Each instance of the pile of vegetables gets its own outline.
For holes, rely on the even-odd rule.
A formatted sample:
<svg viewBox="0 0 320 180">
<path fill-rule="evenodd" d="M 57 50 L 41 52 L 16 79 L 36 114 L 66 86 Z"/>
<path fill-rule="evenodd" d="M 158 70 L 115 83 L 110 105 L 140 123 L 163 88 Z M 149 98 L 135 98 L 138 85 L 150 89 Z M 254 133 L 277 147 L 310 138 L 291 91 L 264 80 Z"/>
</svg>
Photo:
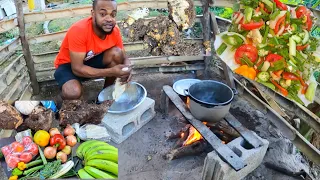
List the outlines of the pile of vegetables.
<svg viewBox="0 0 320 180">
<path fill-rule="evenodd" d="M 214 44 L 217 54 L 234 72 L 252 80 L 259 82 L 268 87 L 280 93 L 284 96 L 296 102 L 306 106 L 314 100 L 317 83 L 312 73 L 320 68 L 319 40 L 309 35 L 313 24 L 313 16 L 311 11 L 304 6 L 290 7 L 282 3 L 278 0 L 241 0 L 241 9 L 233 14 L 232 24 L 229 28 L 228 32 L 224 32 L 218 35 Z"/>
<path fill-rule="evenodd" d="M 68 126 L 64 129 L 63 135 L 61 134 L 57 128 L 50 128 L 49 133 L 47 132 L 40 132 L 41 130 L 36 132 L 35 136 L 36 138 L 37 133 L 45 133 L 41 135 L 46 137 L 45 138 L 41 137 L 38 139 L 45 139 L 45 143 L 41 144 L 38 145 L 44 147 L 45 147 L 44 152 L 44 156 L 48 159 L 53 159 L 55 158 L 61 160 L 62 163 L 65 163 L 67 161 L 67 157 L 71 152 L 71 148 L 76 145 L 77 141 L 77 138 L 73 135 L 75 134 L 75 130 L 70 125 L 66 125 Z M 50 146 L 46 145 L 50 144 Z"/>
<path fill-rule="evenodd" d="M 12 170 L 10 179 L 31 179 L 35 178 L 39 179 L 48 179 L 46 178 L 54 179 L 59 178 L 63 176 L 75 176 L 76 172 L 71 170 L 75 163 L 71 160 L 68 161 L 68 155 L 70 155 L 72 147 L 76 145 L 77 139 L 75 136 L 75 131 L 69 124 L 64 130 L 62 135 L 57 128 L 51 128 L 48 132 L 44 130 L 39 130 L 34 133 L 33 138 L 29 136 L 24 136 L 21 142 L 16 141 L 8 145 L 1 148 L 1 152 L 5 158 L 9 171 Z M 39 152 L 40 156 L 37 156 Z M 37 157 L 36 159 L 33 158 Z M 33 161 L 30 160 L 34 159 Z"/>
<path fill-rule="evenodd" d="M 83 160 L 84 168 L 79 170 L 78 174 L 81 179 L 116 179 L 118 176 L 118 149 L 110 144 L 101 141 L 95 140 L 90 140 L 81 144 L 77 149 L 76 153 L 79 158 Z"/>
</svg>

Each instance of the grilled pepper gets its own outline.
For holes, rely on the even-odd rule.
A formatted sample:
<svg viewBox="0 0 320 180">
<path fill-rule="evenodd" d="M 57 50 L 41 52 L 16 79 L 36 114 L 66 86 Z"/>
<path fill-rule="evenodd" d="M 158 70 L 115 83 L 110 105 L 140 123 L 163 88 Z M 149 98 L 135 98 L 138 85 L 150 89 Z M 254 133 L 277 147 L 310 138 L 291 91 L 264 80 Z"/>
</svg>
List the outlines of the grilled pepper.
<svg viewBox="0 0 320 180">
<path fill-rule="evenodd" d="M 50 145 L 52 146 L 56 146 L 58 150 L 62 150 L 66 145 L 66 141 L 62 135 L 60 134 L 56 134 L 52 137 L 51 137 L 50 141 Z"/>
</svg>

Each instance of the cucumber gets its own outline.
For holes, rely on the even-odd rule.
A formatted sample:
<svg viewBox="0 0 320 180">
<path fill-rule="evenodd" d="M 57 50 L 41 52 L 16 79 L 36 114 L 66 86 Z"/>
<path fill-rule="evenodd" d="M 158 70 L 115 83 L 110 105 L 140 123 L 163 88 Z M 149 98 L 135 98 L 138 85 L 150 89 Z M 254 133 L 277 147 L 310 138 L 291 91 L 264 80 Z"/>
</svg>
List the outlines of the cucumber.
<svg viewBox="0 0 320 180">
<path fill-rule="evenodd" d="M 258 78 L 259 79 L 264 82 L 267 82 L 269 80 L 270 76 L 268 72 L 260 72 L 260 74 L 259 72 L 257 76 Z"/>
<path fill-rule="evenodd" d="M 315 82 L 311 82 L 313 83 L 310 83 L 305 95 L 306 99 L 310 101 L 313 101 L 314 98 L 317 85 Z"/>
<path fill-rule="evenodd" d="M 290 38 L 289 39 L 289 55 L 294 56 L 296 56 L 296 43 L 292 37 Z"/>
<path fill-rule="evenodd" d="M 309 37 L 309 32 L 306 30 L 304 30 L 304 37 L 302 41 L 302 44 L 306 44 L 308 42 L 310 35 Z"/>
</svg>

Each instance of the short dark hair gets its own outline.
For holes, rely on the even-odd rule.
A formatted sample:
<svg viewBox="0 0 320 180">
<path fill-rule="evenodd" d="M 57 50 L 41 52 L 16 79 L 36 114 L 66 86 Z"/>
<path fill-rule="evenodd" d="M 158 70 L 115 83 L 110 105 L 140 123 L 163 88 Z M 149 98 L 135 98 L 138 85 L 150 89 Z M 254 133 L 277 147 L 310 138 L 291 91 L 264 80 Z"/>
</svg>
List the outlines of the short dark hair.
<svg viewBox="0 0 320 180">
<path fill-rule="evenodd" d="M 100 1 L 98 0 L 93 0 L 92 3 L 93 8 L 94 10 L 97 3 L 97 1 Z M 107 1 L 116 1 L 114 0 L 104 0 Z"/>
</svg>

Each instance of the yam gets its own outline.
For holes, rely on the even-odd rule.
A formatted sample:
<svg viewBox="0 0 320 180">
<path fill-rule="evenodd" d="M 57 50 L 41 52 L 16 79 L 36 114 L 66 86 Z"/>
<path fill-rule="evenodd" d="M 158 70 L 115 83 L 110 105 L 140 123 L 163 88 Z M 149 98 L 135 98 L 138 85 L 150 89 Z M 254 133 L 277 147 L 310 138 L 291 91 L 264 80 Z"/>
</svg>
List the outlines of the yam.
<svg viewBox="0 0 320 180">
<path fill-rule="evenodd" d="M 23 122 L 23 119 L 20 113 L 11 105 L 6 102 L 2 101 L 0 101 L 0 128 L 3 129 L 15 129 L 19 127 Z"/>
<path fill-rule="evenodd" d="M 47 109 L 41 106 L 36 106 L 31 113 L 28 118 L 27 117 L 24 124 L 29 128 L 36 131 L 40 130 L 44 130 L 49 131 L 49 130 L 52 126 L 52 123 L 54 119 L 54 113 L 51 109 Z"/>
<path fill-rule="evenodd" d="M 63 101 L 63 103 L 59 113 L 60 126 L 65 127 L 67 124 L 71 124 L 78 123 L 81 125 L 88 123 L 91 124 L 100 124 L 105 113 L 107 113 L 108 108 L 110 107 L 113 101 L 106 101 L 100 104 L 89 104 L 82 100 L 66 100 L 68 101 Z"/>
</svg>

